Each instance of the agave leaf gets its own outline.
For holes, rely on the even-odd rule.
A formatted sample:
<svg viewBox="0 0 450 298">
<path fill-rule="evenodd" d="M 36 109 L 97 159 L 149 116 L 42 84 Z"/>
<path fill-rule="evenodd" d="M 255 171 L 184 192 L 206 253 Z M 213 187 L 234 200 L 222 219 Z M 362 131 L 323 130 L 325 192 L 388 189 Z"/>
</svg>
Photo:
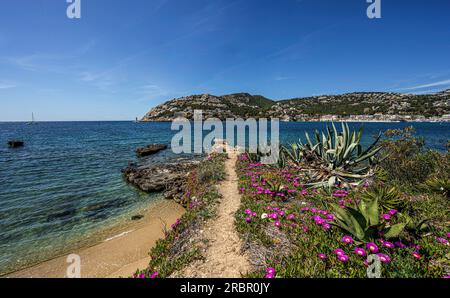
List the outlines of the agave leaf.
<svg viewBox="0 0 450 298">
<path fill-rule="evenodd" d="M 361 212 L 368 221 L 370 225 L 375 225 L 379 224 L 379 218 L 378 199 L 373 199 L 371 200 L 362 200 L 360 204 L 359 208 Z"/>
</svg>

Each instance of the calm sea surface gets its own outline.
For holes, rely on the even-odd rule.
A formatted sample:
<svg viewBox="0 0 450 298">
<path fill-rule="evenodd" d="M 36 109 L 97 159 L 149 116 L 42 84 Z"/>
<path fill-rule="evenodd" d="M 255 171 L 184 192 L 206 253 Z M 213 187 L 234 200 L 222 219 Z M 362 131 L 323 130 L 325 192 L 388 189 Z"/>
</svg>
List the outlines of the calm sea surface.
<svg viewBox="0 0 450 298">
<path fill-rule="evenodd" d="M 0 274 L 43 260 L 79 247 L 87 237 L 115 224 L 120 220 L 127 220 L 132 213 L 156 199 L 158 195 L 149 195 L 138 191 L 123 181 L 121 171 L 130 161 L 136 161 L 134 150 L 138 147 L 153 143 L 165 143 L 169 144 L 174 133 L 170 129 L 170 123 L 96 122 L 50 122 L 31 125 L 23 123 L 0 123 Z M 445 145 L 450 136 L 450 124 L 428 123 L 414 123 L 418 135 L 425 137 L 428 147 L 437 150 L 445 150 Z M 307 131 L 325 128 L 326 123 L 280 123 L 281 142 L 290 142 L 298 140 Z M 401 128 L 412 124 L 400 123 L 365 123 L 364 143 L 368 143 L 375 134 L 390 128 Z M 142 161 L 149 163 L 159 163 L 175 157 L 169 149 Z M 9 149 L 6 142 L 11 139 L 19 139 L 25 141 L 25 147 L 17 149 Z M 358 127 L 362 124 L 351 123 L 351 127 Z"/>
</svg>

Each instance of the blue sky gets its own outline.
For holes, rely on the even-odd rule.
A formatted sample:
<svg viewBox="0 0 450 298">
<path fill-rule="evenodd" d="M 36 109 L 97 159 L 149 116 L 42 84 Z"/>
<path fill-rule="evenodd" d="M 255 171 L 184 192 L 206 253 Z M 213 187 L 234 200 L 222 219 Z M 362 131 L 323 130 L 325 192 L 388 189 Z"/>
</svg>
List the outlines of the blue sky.
<svg viewBox="0 0 450 298">
<path fill-rule="evenodd" d="M 185 95 L 207 93 L 218 95 L 239 92 L 259 94 L 275 99 L 359 91 L 387 91 L 424 93 L 450 88 L 450 0 L 382 0 L 382 19 L 371 20 L 366 17 L 367 0 L 271 0 L 81 0 L 82 19 L 73 21 L 66 17 L 66 0 L 0 0 L 0 121 L 29 120 L 33 111 L 38 120 L 127 120 L 144 114 L 152 107 L 167 100 Z"/>
</svg>

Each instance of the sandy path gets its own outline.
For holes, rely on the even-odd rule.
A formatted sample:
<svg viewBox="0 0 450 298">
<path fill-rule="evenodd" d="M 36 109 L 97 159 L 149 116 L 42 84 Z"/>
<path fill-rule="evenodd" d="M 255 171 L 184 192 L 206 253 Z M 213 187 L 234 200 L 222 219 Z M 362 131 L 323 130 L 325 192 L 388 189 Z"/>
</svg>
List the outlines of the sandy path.
<svg viewBox="0 0 450 298">
<path fill-rule="evenodd" d="M 225 170 L 228 177 L 219 184 L 219 190 L 222 196 L 221 202 L 219 203 L 217 217 L 211 220 L 205 230 L 205 237 L 209 242 L 209 246 L 206 252 L 205 261 L 198 261 L 193 263 L 182 272 L 180 276 L 187 277 L 210 278 L 238 278 L 249 271 L 250 265 L 247 257 L 241 254 L 241 241 L 235 227 L 235 214 L 240 206 L 240 195 L 238 189 L 238 179 L 235 170 L 235 166 L 238 154 L 235 150 L 227 146 L 227 150 L 229 158 L 225 164 Z"/>
</svg>

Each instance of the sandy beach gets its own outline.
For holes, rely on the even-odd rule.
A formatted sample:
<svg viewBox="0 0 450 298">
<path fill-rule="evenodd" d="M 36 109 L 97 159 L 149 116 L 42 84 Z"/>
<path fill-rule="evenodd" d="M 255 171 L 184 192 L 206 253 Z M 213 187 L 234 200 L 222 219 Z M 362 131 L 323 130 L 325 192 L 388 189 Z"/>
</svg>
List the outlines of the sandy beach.
<svg viewBox="0 0 450 298">
<path fill-rule="evenodd" d="M 138 269 L 143 269 L 148 265 L 150 258 L 148 254 L 151 248 L 155 245 L 156 241 L 164 236 L 164 228 L 170 229 L 171 224 L 175 222 L 184 212 L 184 208 L 173 201 L 162 200 L 155 203 L 143 214 L 145 217 L 138 221 L 132 222 L 128 225 L 119 229 L 106 238 L 102 242 L 90 247 L 83 248 L 65 255 L 44 262 L 29 268 L 12 273 L 6 276 L 10 278 L 64 278 L 68 267 L 67 258 L 72 253 L 80 256 L 81 260 L 81 277 L 86 278 L 100 278 L 107 277 L 111 278 L 124 277 L 129 277 Z"/>
</svg>

